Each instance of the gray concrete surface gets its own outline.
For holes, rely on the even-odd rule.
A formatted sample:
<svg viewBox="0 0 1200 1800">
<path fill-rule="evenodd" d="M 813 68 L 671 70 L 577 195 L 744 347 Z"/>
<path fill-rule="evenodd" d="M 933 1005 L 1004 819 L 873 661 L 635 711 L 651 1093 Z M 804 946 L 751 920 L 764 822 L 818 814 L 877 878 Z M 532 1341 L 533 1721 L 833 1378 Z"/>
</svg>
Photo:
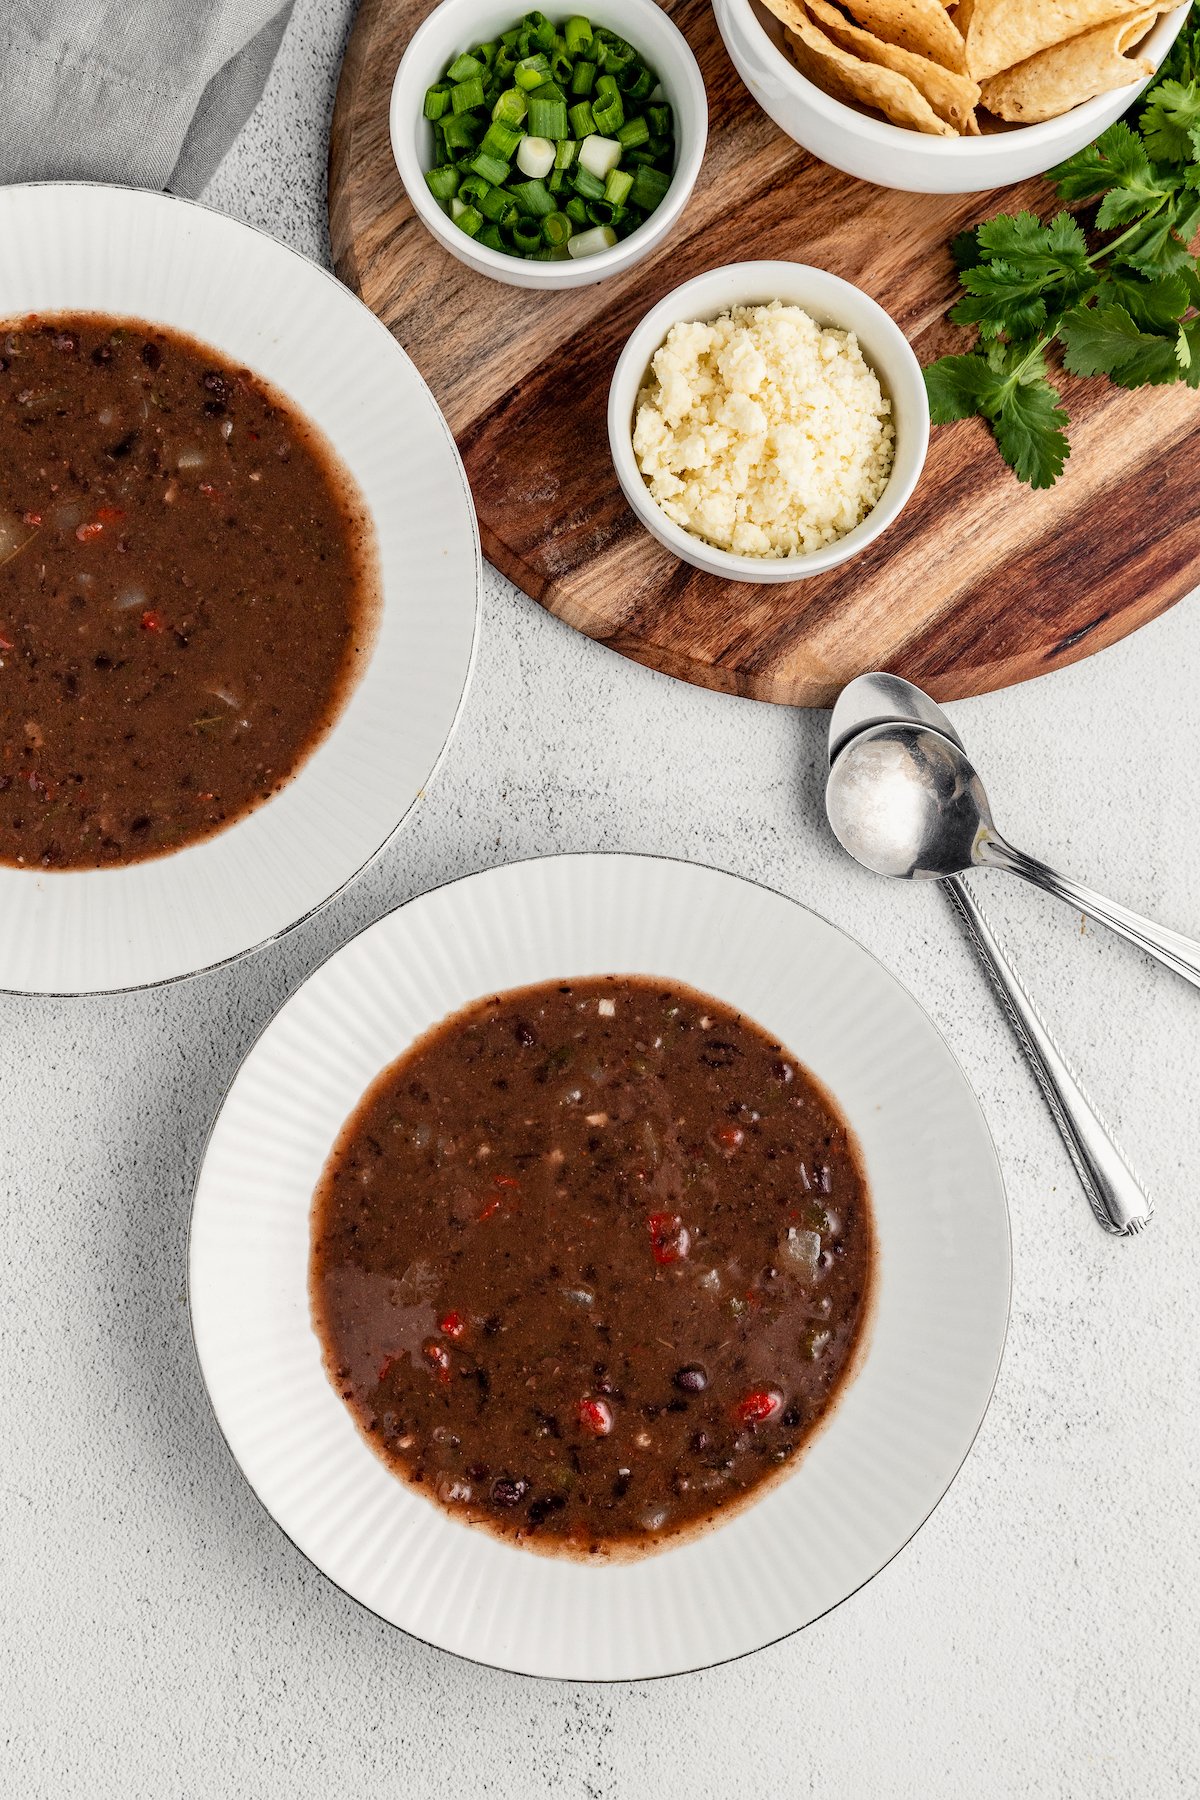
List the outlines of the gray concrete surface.
<svg viewBox="0 0 1200 1800">
<path fill-rule="evenodd" d="M 819 813 L 824 720 L 697 692 L 629 665 L 568 631 L 489 572 L 478 674 L 451 754 L 411 825 L 369 876 L 284 944 L 216 975 L 154 994 L 90 1001 L 0 1000 L 0 1345 L 0 1788 L 14 1800 L 428 1796 L 429 1800 L 819 1796 L 821 1800 L 1166 1799 L 1199 1793 L 1198 1654 L 1197 1092 L 1200 1087 L 1200 995 L 1106 934 L 997 875 L 984 891 L 1031 986 L 1158 1199 L 1158 1219 L 1137 1243 L 1113 1243 L 1095 1228 L 1049 1120 L 958 931 L 936 893 L 882 884 L 846 863 Z M 482 865 L 548 850 L 642 849 L 707 860 L 775 885 L 850 929 L 906 981 L 947 1033 L 985 1105 L 1009 1184 L 1016 1260 L 1009 1346 L 992 1409 L 958 1482 L 918 1539 L 866 1590 L 804 1634 L 734 1666 L 665 1683 L 591 1690 L 522 1681 L 447 1658 L 369 1618 L 308 1567 L 257 1507 L 218 1438 L 194 1366 L 183 1290 L 189 1192 L 209 1119 L 247 1044 L 284 997 L 327 952 L 405 896 Z M 954 710 L 1014 839 L 1166 921 L 1200 934 L 1197 772 L 1200 613 L 1194 601 L 1086 665 Z M 301 0 L 266 96 L 205 196 L 214 204 L 324 258 L 324 136 L 350 0 Z"/>
</svg>

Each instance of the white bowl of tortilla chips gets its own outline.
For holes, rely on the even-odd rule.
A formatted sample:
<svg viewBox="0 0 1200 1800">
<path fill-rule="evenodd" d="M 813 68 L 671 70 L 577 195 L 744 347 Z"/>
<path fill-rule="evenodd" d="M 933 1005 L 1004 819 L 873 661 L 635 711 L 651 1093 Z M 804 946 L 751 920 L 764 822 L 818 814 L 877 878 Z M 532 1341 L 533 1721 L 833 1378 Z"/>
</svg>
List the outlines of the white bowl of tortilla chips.
<svg viewBox="0 0 1200 1800">
<path fill-rule="evenodd" d="M 1125 111 L 1164 59 L 1190 8 L 1125 0 L 912 0 L 712 0 L 725 47 L 751 93 L 780 128 L 808 150 L 847 173 L 883 186 L 915 192 L 967 193 L 992 189 L 1043 173 L 1088 144 Z"/>
</svg>

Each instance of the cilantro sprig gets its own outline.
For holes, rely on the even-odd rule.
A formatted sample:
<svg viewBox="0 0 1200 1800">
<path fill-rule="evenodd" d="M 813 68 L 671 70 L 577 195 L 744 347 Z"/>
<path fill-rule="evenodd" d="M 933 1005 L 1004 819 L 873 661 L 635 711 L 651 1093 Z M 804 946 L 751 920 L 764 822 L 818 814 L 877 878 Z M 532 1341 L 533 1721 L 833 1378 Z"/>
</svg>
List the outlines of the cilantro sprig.
<svg viewBox="0 0 1200 1800">
<path fill-rule="evenodd" d="M 934 424 L 978 415 L 988 421 L 1002 456 L 1021 480 L 1038 489 L 1055 483 L 1070 453 L 1067 415 L 1052 376 L 1052 360 L 1076 376 L 1104 376 L 1125 389 L 1181 381 L 1200 389 L 1200 269 L 1190 247 L 1200 228 L 1200 25 L 1182 34 L 1142 103 L 1135 128 L 1123 120 L 1049 174 L 1062 200 L 1083 210 L 1083 220 L 1065 209 L 1045 223 L 1031 213 L 1001 214 L 956 239 L 952 248 L 964 293 L 949 314 L 953 322 L 978 328 L 978 343 L 966 354 L 943 356 L 924 371 Z"/>
</svg>

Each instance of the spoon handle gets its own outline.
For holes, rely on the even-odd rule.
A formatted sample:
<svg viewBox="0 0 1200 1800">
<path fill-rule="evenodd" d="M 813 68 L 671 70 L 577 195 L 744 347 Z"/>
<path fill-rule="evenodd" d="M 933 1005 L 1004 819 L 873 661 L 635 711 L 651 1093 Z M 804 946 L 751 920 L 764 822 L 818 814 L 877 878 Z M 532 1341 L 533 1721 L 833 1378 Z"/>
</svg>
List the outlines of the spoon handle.
<svg viewBox="0 0 1200 1800">
<path fill-rule="evenodd" d="M 1200 943 L 1150 920 L 1110 900 L 992 835 L 980 845 L 976 856 L 979 864 L 1008 870 L 1037 885 L 1132 942 L 1196 986 L 1200 988 Z"/>
<path fill-rule="evenodd" d="M 1098 1222 L 1110 1234 L 1134 1235 L 1147 1225 L 1154 1209 L 1093 1106 L 1068 1067 L 963 880 L 952 876 L 942 883 L 958 913 L 996 989 L 1017 1038 L 1025 1052 Z"/>
</svg>

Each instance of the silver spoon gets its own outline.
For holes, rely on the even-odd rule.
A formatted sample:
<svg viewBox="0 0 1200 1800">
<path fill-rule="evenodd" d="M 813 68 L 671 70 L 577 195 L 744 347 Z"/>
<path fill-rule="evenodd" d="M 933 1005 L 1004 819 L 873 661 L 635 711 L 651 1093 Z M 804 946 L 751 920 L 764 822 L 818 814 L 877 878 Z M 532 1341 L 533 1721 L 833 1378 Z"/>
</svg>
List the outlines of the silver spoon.
<svg viewBox="0 0 1200 1800">
<path fill-rule="evenodd" d="M 922 724 L 895 722 L 870 727 L 847 744 L 831 769 L 826 790 L 827 812 L 836 837 L 857 860 L 875 872 L 905 878 L 942 878 L 975 867 L 999 868 L 1018 874 L 1130 940 L 1194 984 L 1200 987 L 1200 945 L 1123 907 L 1011 846 L 996 829 L 983 785 L 961 744 Z"/>
<path fill-rule="evenodd" d="M 1119 1235 L 1136 1234 L 1152 1217 L 1152 1205 L 1118 1149 L 1102 1119 L 1069 1068 L 968 889 L 957 874 L 944 877 L 944 887 L 996 989 L 1010 1023 L 1034 1073 L 1097 1220 L 1106 1230 Z M 881 673 L 863 675 L 849 684 L 836 702 L 830 722 L 829 757 L 831 769 L 846 746 L 862 733 L 884 723 L 921 723 L 961 749 L 963 745 L 946 713 L 920 689 L 898 677 Z"/>
</svg>

